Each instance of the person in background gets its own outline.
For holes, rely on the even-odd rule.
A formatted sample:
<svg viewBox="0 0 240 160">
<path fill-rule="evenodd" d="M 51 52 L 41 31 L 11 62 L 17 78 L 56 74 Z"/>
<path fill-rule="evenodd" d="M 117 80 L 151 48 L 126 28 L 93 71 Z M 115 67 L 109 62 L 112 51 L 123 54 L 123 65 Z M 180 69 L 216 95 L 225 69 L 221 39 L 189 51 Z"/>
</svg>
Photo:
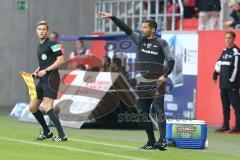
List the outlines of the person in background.
<svg viewBox="0 0 240 160">
<path fill-rule="evenodd" d="M 198 29 L 201 30 L 215 30 L 220 28 L 219 25 L 219 17 L 221 8 L 221 4 L 220 0 L 195 0 L 195 9 L 198 13 L 199 11 L 199 24 Z"/>
<path fill-rule="evenodd" d="M 180 12 L 179 4 L 176 2 L 177 3 L 173 3 L 173 0 L 169 0 L 167 3 L 167 14 L 172 14 L 176 13 L 175 14 Z M 168 16 L 167 19 L 167 30 L 171 30 L 172 29 L 172 25 L 173 18 L 172 16 Z M 177 24 L 179 20 L 179 19 L 177 16 L 175 19 L 175 26 L 173 28 L 176 29 L 177 29 Z"/>
<path fill-rule="evenodd" d="M 213 74 L 213 79 L 215 83 L 219 75 L 220 83 L 221 96 L 223 111 L 223 126 L 216 130 L 216 131 L 221 132 L 229 131 L 230 129 L 230 133 L 240 133 L 240 97 L 239 93 L 240 83 L 240 74 L 239 70 L 240 64 L 239 58 L 240 58 L 239 48 L 234 44 L 234 42 L 236 35 L 233 31 L 229 31 L 225 33 L 225 37 L 226 47 L 222 52 L 220 57 L 216 63 L 215 68 L 215 70 Z M 236 119 L 235 127 L 234 127 L 231 131 L 229 126 L 230 114 L 230 105 L 232 105 L 235 111 Z"/>
<path fill-rule="evenodd" d="M 110 57 L 106 56 L 105 57 L 104 56 L 102 60 L 103 66 L 101 70 L 103 72 L 109 72 L 110 71 L 110 67 L 111 61 Z"/>
<path fill-rule="evenodd" d="M 184 18 L 191 18 L 195 17 L 195 0 L 183 0 L 184 2 L 183 1 L 184 9 Z"/>
<path fill-rule="evenodd" d="M 125 78 L 126 75 L 126 72 L 122 66 L 122 63 L 120 58 L 116 57 L 114 57 L 111 62 L 110 68 L 111 72 L 115 72 L 122 73 L 122 74 Z"/>
<path fill-rule="evenodd" d="M 61 48 L 61 51 L 64 58 L 65 56 L 65 51 L 64 46 L 61 42 L 60 44 L 58 40 L 59 36 L 59 33 L 54 31 L 53 30 L 50 34 L 49 38 L 52 42 L 57 43 L 59 43 Z"/>
<path fill-rule="evenodd" d="M 231 14 L 229 15 L 234 19 L 231 21 L 224 22 L 224 26 L 225 28 L 230 27 L 232 27 L 234 29 L 240 29 L 240 3 L 235 0 L 231 0 L 228 5 L 229 5 L 229 6 L 232 10 Z"/>
<path fill-rule="evenodd" d="M 82 40 L 76 40 L 74 43 L 74 49 L 69 55 L 69 59 L 71 59 L 77 56 L 82 55 L 91 55 L 91 53 L 89 49 L 85 48 L 84 43 L 84 41 Z"/>
</svg>

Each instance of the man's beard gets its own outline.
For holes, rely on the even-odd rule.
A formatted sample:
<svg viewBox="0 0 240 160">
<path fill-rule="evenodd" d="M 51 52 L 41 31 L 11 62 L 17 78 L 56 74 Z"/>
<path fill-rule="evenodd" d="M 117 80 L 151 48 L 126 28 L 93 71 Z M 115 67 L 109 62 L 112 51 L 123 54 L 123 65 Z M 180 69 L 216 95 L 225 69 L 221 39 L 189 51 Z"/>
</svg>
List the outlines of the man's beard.
<svg viewBox="0 0 240 160">
<path fill-rule="evenodd" d="M 150 37 L 151 34 L 150 33 L 142 32 L 141 33 L 144 38 L 146 38 Z"/>
</svg>

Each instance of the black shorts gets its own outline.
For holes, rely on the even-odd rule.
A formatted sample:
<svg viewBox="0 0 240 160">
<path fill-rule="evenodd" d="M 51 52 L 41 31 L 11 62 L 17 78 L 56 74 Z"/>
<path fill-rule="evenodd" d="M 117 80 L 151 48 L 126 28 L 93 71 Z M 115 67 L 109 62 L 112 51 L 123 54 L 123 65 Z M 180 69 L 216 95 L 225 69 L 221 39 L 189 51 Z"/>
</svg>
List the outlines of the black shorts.
<svg viewBox="0 0 240 160">
<path fill-rule="evenodd" d="M 58 72 L 52 72 L 50 73 L 45 76 L 41 78 L 40 79 L 40 80 L 36 87 L 37 97 L 38 99 L 42 100 L 44 96 L 45 97 L 48 97 L 54 99 L 58 98 L 57 97 L 57 95 L 60 83 L 60 76 Z"/>
</svg>

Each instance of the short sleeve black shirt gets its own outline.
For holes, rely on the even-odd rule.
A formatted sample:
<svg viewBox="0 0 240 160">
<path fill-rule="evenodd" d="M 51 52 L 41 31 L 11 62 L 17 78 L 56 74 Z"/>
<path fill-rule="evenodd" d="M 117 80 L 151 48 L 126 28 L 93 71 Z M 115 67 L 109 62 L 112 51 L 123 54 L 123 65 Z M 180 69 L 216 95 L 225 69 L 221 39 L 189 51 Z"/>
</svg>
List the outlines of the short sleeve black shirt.
<svg viewBox="0 0 240 160">
<path fill-rule="evenodd" d="M 57 57 L 62 55 L 60 44 L 56 43 L 51 41 L 47 38 L 43 43 L 38 45 L 37 51 L 39 64 L 40 70 L 41 70 L 45 69 L 51 65 L 56 61 Z"/>
</svg>

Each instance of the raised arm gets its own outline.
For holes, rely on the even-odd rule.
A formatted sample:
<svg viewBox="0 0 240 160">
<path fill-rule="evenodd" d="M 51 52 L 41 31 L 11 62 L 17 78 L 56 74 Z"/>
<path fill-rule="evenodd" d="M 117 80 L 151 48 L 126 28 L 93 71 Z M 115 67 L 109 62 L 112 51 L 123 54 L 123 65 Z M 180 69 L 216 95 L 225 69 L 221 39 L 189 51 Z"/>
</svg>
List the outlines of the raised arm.
<svg viewBox="0 0 240 160">
<path fill-rule="evenodd" d="M 101 18 L 104 19 L 111 19 L 114 23 L 117 26 L 123 31 L 137 44 L 138 44 L 140 36 L 140 35 L 136 33 L 126 24 L 118 18 L 112 15 L 112 13 L 100 12 Z"/>
</svg>

